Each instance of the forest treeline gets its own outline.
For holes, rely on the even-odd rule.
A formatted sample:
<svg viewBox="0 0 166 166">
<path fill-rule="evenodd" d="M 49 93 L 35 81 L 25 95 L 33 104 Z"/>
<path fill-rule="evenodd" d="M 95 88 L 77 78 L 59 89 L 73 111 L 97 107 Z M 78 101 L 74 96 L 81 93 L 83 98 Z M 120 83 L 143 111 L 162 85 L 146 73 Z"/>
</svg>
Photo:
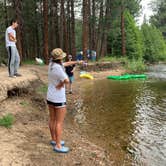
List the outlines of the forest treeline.
<svg viewBox="0 0 166 166">
<path fill-rule="evenodd" d="M 156 0 L 151 4 L 155 12 L 155 13 L 148 22 L 144 18 L 144 23 L 140 26 L 137 25 L 136 20 L 140 13 L 141 7 L 141 0 L 64 0 L 23 0 L 25 1 L 17 0 L 0 0 L 0 63 L 5 62 L 7 55 L 5 47 L 5 31 L 13 17 L 17 18 L 19 22 L 19 26 L 17 30 L 17 45 L 22 61 L 39 57 L 45 60 L 48 64 L 50 52 L 53 48 L 60 47 L 68 54 L 72 54 L 75 58 L 80 51 L 83 51 L 83 55 L 86 60 L 86 56 L 87 50 L 96 50 L 97 59 L 107 56 L 124 57 L 131 59 L 140 60 L 149 62 L 162 61 L 166 60 L 166 26 L 165 22 L 166 18 L 166 0 Z"/>
</svg>

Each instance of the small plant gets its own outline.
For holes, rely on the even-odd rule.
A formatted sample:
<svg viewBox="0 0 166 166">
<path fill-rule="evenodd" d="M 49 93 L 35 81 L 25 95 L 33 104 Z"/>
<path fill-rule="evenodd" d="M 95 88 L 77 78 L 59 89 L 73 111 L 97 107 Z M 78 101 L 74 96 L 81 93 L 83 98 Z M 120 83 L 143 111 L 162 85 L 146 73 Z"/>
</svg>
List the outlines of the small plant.
<svg viewBox="0 0 166 166">
<path fill-rule="evenodd" d="M 112 63 L 117 62 L 125 62 L 129 60 L 125 57 L 122 57 L 118 56 L 120 57 L 111 56 L 107 56 L 105 57 L 100 59 L 99 61 L 102 62 L 114 62 Z"/>
<path fill-rule="evenodd" d="M 35 64 L 35 60 L 26 60 L 22 62 L 24 63 L 22 64 L 31 65 Z"/>
<path fill-rule="evenodd" d="M 40 86 L 37 90 L 38 93 L 42 93 L 43 94 L 44 92 L 44 95 L 47 91 L 47 87 L 48 89 L 47 85 L 42 85 L 44 86 Z"/>
<path fill-rule="evenodd" d="M 20 101 L 20 105 L 24 106 L 28 106 L 29 105 L 26 101 L 22 101 L 21 103 Z"/>
<path fill-rule="evenodd" d="M 11 128 L 12 125 L 14 121 L 14 118 L 12 114 L 8 114 L 6 115 L 1 118 L 0 119 L 0 126 L 3 126 L 7 128 Z"/>
<path fill-rule="evenodd" d="M 141 72 L 146 70 L 146 66 L 142 60 L 141 59 L 139 60 L 131 60 L 129 61 L 128 59 L 128 62 L 125 67 L 127 67 L 125 68 L 131 70 L 129 71 L 137 72 Z"/>
</svg>

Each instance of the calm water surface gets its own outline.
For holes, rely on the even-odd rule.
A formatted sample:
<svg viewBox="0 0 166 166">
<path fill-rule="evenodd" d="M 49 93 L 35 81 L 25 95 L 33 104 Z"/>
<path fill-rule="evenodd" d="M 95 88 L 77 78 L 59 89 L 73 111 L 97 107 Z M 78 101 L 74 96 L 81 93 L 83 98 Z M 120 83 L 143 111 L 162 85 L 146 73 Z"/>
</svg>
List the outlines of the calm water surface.
<svg viewBox="0 0 166 166">
<path fill-rule="evenodd" d="M 136 165 L 159 166 L 166 166 L 166 81 L 164 80 L 149 79 L 145 80 L 126 80 L 120 81 L 110 80 L 104 79 L 106 80 L 91 81 L 87 84 L 82 87 L 83 101 L 85 121 L 80 125 L 83 133 L 88 136 L 90 140 L 94 142 L 108 150 L 111 154 L 112 158 L 114 159 L 115 165 Z"/>
</svg>

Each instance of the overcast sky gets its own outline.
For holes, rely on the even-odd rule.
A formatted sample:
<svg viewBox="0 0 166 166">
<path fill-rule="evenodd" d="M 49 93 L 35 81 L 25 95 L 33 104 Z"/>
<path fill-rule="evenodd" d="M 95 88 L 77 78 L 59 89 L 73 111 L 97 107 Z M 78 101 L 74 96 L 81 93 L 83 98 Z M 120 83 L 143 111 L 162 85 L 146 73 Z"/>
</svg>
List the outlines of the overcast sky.
<svg viewBox="0 0 166 166">
<path fill-rule="evenodd" d="M 138 19 L 138 23 L 140 26 L 143 22 L 144 16 L 145 14 L 147 21 L 149 19 L 151 15 L 153 15 L 152 9 L 151 8 L 149 4 L 149 3 L 153 1 L 151 0 L 142 0 L 141 4 L 142 6 L 142 11 L 140 17 Z"/>
</svg>

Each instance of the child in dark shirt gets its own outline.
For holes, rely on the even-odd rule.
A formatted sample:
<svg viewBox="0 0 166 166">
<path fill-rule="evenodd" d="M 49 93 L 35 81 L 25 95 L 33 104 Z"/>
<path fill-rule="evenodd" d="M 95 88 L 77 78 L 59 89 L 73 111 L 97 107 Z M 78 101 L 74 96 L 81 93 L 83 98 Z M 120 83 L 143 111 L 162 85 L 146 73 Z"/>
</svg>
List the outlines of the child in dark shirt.
<svg viewBox="0 0 166 166">
<path fill-rule="evenodd" d="M 74 75 L 75 65 L 74 64 L 72 65 L 66 66 L 65 69 L 67 74 L 69 78 L 69 85 L 68 90 L 69 88 L 69 94 L 72 94 L 72 84 L 74 80 Z M 72 59 L 72 55 L 68 55 L 68 60 L 71 61 Z"/>
</svg>

